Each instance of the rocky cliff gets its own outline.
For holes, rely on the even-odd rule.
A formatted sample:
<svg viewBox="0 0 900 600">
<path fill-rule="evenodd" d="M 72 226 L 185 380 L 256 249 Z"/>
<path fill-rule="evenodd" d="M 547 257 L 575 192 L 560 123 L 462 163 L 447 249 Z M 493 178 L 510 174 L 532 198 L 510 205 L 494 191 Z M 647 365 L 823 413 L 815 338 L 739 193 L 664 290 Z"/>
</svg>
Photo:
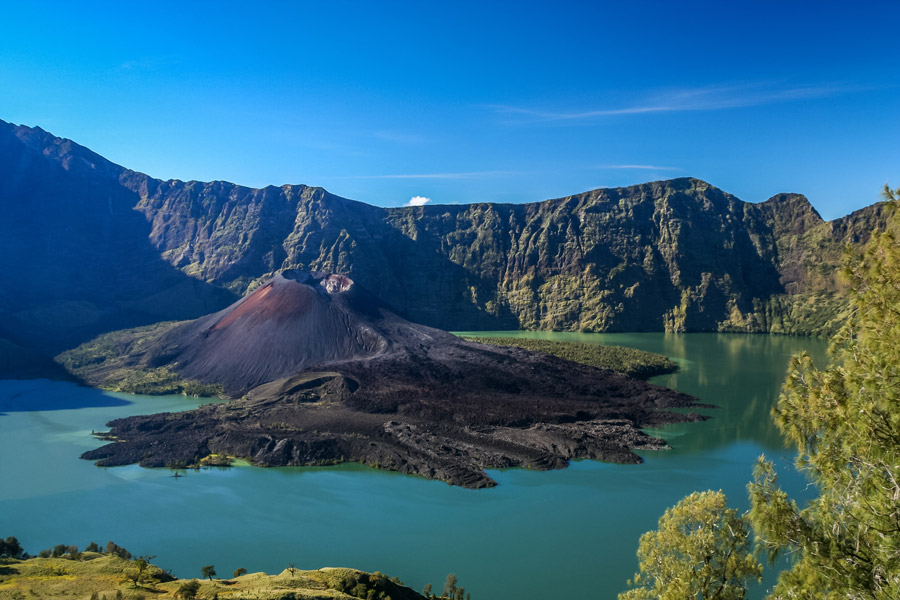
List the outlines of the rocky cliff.
<svg viewBox="0 0 900 600">
<path fill-rule="evenodd" d="M 759 204 L 746 203 L 704 182 L 686 178 L 591 192 L 532 204 L 481 204 L 384 209 L 341 198 L 319 188 L 297 185 L 252 189 L 225 182 L 161 181 L 110 163 L 90 150 L 37 129 L 0 122 L 0 284 L 0 333 L 43 349 L 61 350 L 102 331 L 168 319 L 191 318 L 223 307 L 277 271 L 286 268 L 344 273 L 365 286 L 410 320 L 447 329 L 516 328 L 579 330 L 755 331 L 785 333 L 824 333 L 833 329 L 844 307 L 842 284 L 837 275 L 844 245 L 862 243 L 882 220 L 881 204 L 826 223 L 803 196 L 783 193 Z"/>
</svg>

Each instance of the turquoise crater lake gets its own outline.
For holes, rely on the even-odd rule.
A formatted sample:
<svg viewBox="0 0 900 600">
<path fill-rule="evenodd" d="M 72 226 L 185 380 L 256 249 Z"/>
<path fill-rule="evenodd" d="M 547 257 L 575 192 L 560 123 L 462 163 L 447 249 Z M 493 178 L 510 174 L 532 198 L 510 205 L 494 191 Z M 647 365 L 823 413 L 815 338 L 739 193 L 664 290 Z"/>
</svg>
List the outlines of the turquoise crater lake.
<svg viewBox="0 0 900 600">
<path fill-rule="evenodd" d="M 825 342 L 817 339 L 735 334 L 592 334 L 529 332 L 491 332 L 495 334 L 625 345 L 668 355 L 679 363 L 681 371 L 650 380 L 699 397 L 720 408 L 701 410 L 713 420 L 672 426 L 652 432 L 669 440 L 673 450 L 643 453 L 643 465 L 618 465 L 582 460 L 561 471 L 540 472 L 517 469 L 490 472 L 500 486 L 485 490 L 467 490 L 432 481 L 350 465 L 330 468 L 259 468 L 203 469 L 174 479 L 169 472 L 132 466 L 101 469 L 77 456 L 100 443 L 90 436 L 112 419 L 129 415 L 190 409 L 198 402 L 182 396 L 148 397 L 109 393 L 47 380 L 0 382 L 0 536 L 15 535 L 31 553 L 59 543 L 84 545 L 111 539 L 135 553 L 156 555 L 154 562 L 182 577 L 199 577 L 201 565 L 213 564 L 225 575 L 240 567 L 277 573 L 293 562 L 297 567 L 348 566 L 395 575 L 417 590 L 429 581 L 439 588 L 448 572 L 454 572 L 476 600 L 518 600 L 550 598 L 614 598 L 637 567 L 635 553 L 640 534 L 653 527 L 665 509 L 693 490 L 723 489 L 734 507 L 747 508 L 746 491 L 754 460 L 760 454 L 791 460 L 769 416 L 791 354 L 807 349 L 819 365 L 825 363 Z M 786 488 L 799 495 L 805 483 L 786 470 Z"/>
</svg>

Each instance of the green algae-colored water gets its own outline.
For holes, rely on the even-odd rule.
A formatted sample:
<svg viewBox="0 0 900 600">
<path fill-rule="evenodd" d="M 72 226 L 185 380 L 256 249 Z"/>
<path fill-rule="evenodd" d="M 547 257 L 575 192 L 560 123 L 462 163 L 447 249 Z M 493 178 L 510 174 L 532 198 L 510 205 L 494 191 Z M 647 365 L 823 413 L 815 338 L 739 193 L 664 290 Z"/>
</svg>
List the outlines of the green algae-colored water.
<svg viewBox="0 0 900 600">
<path fill-rule="evenodd" d="M 198 401 L 180 396 L 146 397 L 101 392 L 56 381 L 0 381 L 0 536 L 16 535 L 30 553 L 59 543 L 83 545 L 112 540 L 138 554 L 156 555 L 154 562 L 182 577 L 199 577 L 201 565 L 214 564 L 221 575 L 240 567 L 277 573 L 293 562 L 297 567 L 347 566 L 394 575 L 418 590 L 431 581 L 438 590 L 448 572 L 454 572 L 476 600 L 568 598 L 614 598 L 637 567 L 635 553 L 640 533 L 653 528 L 663 511 L 693 490 L 724 489 L 733 505 L 746 509 L 746 487 L 755 458 L 762 453 L 790 462 L 769 416 L 791 354 L 807 349 L 819 365 L 826 363 L 825 342 L 815 339 L 733 334 L 590 334 L 530 332 L 492 332 L 500 334 L 618 344 L 666 354 L 680 363 L 680 372 L 652 380 L 688 393 L 720 407 L 700 411 L 715 417 L 707 422 L 672 426 L 652 432 L 670 440 L 672 451 L 645 452 L 643 465 L 618 465 L 582 460 L 561 471 L 537 472 L 518 469 L 490 472 L 500 485 L 490 490 L 467 490 L 432 481 L 350 465 L 331 468 L 236 468 L 190 471 L 176 479 L 166 470 L 148 470 L 133 466 L 101 469 L 77 456 L 99 443 L 89 435 L 111 419 L 129 415 L 192 408 Z M 786 468 L 785 486 L 799 496 L 806 484 Z M 757 598 L 775 575 L 773 571 L 753 593 Z"/>
</svg>

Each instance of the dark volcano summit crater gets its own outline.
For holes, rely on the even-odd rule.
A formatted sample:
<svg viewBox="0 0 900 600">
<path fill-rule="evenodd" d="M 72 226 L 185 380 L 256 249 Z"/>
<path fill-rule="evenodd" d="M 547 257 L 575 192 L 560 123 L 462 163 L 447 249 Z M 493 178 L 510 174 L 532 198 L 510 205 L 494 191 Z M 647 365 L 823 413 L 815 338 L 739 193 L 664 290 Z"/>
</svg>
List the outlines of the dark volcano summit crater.
<svg viewBox="0 0 900 600">
<path fill-rule="evenodd" d="M 320 465 L 350 461 L 436 479 L 473 489 L 495 485 L 484 469 L 520 466 L 537 469 L 563 468 L 571 458 L 590 458 L 627 463 L 641 462 L 632 449 L 665 449 L 667 444 L 640 431 L 644 427 L 703 418 L 666 409 L 697 406 L 693 397 L 618 374 L 532 351 L 467 342 L 447 332 L 406 321 L 364 288 L 343 275 L 284 271 L 222 311 L 154 333 L 133 344 L 132 365 L 166 366 L 185 378 L 223 386 L 232 400 L 183 412 L 130 417 L 109 422 L 111 443 L 82 455 L 105 466 L 135 463 L 148 467 L 168 467 L 200 464 L 211 457 L 242 457 L 259 466 Z"/>
</svg>

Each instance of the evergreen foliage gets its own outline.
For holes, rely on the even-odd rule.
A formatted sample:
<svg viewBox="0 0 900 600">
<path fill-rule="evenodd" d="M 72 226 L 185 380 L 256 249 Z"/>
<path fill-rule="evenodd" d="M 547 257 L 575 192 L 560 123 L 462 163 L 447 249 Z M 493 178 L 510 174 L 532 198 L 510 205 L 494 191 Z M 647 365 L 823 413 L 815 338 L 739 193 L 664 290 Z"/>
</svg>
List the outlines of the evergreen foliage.
<svg viewBox="0 0 900 600">
<path fill-rule="evenodd" d="M 885 187 L 885 197 L 890 201 L 892 214 L 884 231 L 873 235 L 862 257 L 850 256 L 846 271 L 851 283 L 851 318 L 832 342 L 832 366 L 819 371 L 805 353 L 794 358 L 774 414 L 778 427 L 798 452 L 796 467 L 808 477 L 819 495 L 802 507 L 779 488 L 774 465 L 762 456 L 756 467 L 754 481 L 750 484 L 751 517 L 759 543 L 773 555 L 787 550 L 795 558 L 792 568 L 782 574 L 772 598 L 835 599 L 839 598 L 885 600 L 900 598 L 900 344 L 900 220 L 896 211 L 900 191 Z"/>
<path fill-rule="evenodd" d="M 18 558 L 24 554 L 24 551 L 17 538 L 13 536 L 10 536 L 5 539 L 0 538 L 0 557 Z"/>
<path fill-rule="evenodd" d="M 126 549 L 118 545 L 111 541 L 108 541 L 105 547 L 104 553 L 108 554 L 112 554 L 116 555 L 125 560 L 132 560 L 132 554 Z"/>
<path fill-rule="evenodd" d="M 450 600 L 469 600 L 470 594 L 466 593 L 465 588 L 458 585 L 458 580 L 455 574 L 450 573 L 447 577 L 444 584 L 442 598 Z"/>
<path fill-rule="evenodd" d="M 619 600 L 739 600 L 744 599 L 749 581 L 761 577 L 762 568 L 751 551 L 748 523 L 735 510 L 727 507 L 725 494 L 721 491 L 693 492 L 665 513 L 659 520 L 659 529 L 641 535 L 638 552 L 640 573 L 636 574 L 632 583 L 633 588 L 619 595 Z"/>
</svg>

